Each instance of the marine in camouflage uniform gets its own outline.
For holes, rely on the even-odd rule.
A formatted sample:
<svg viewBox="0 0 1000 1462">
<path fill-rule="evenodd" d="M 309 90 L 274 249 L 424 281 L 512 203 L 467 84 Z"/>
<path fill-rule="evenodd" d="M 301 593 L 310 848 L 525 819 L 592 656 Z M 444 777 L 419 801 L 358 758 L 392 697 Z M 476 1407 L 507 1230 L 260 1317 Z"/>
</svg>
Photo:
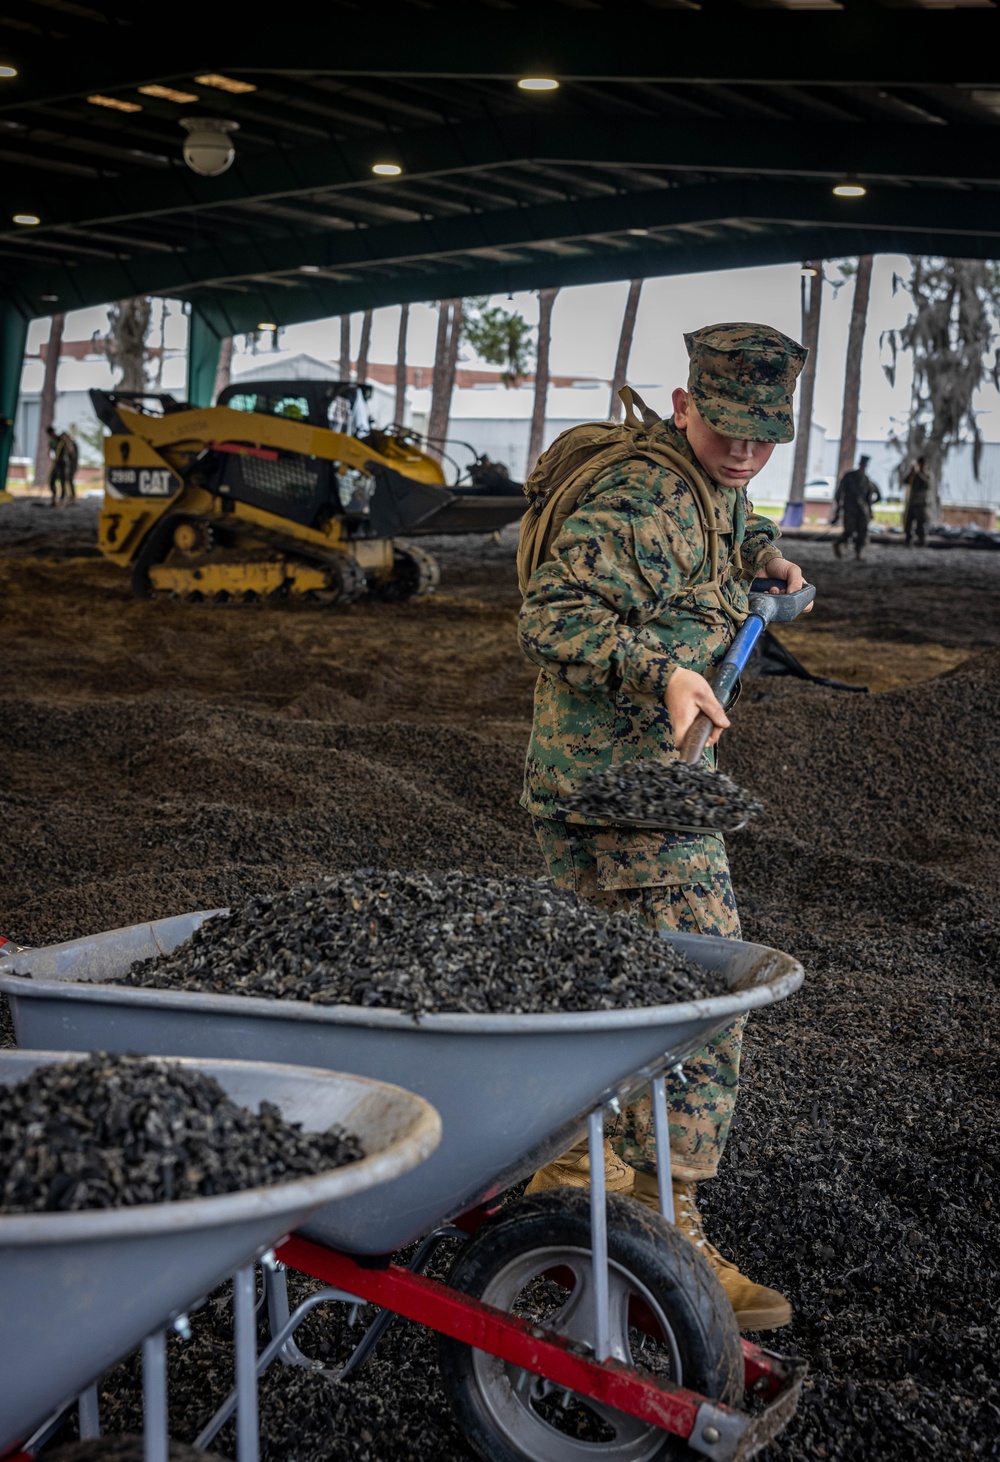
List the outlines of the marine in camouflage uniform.
<svg viewBox="0 0 1000 1462">
<path fill-rule="evenodd" d="M 917 547 L 925 547 L 931 495 L 931 483 L 926 471 L 925 458 L 919 457 L 906 476 L 905 485 L 907 490 L 904 519 L 905 546 L 910 546 L 915 531 Z"/>
<path fill-rule="evenodd" d="M 749 584 L 780 556 L 775 524 L 753 513 L 745 487 L 711 480 L 721 570 L 718 585 L 711 585 L 705 535 L 691 489 L 678 471 L 636 458 L 613 469 L 588 487 L 528 585 L 519 622 L 520 644 L 539 669 L 523 796 L 553 881 L 611 910 L 630 910 L 648 927 L 739 938 L 740 929 L 722 836 L 627 830 L 562 810 L 589 773 L 640 758 L 672 759 L 678 755 L 664 693 L 678 666 L 711 678 L 746 613 Z M 791 393 L 807 354 L 800 345 L 766 326 L 713 326 L 685 337 L 691 362 L 689 393 L 704 422 L 722 437 L 759 442 L 792 439 Z M 715 1175 L 726 1141 L 737 1096 L 743 1021 L 739 1019 L 684 1063 L 683 1078 L 667 1080 L 673 1182 L 697 1182 Z M 656 1157 L 649 1092 L 630 1105 L 610 1134 L 616 1152 L 640 1174 L 655 1175 Z M 705 473 L 685 434 L 672 419 L 655 425 L 647 439 L 672 448 Z"/>
<path fill-rule="evenodd" d="M 836 490 L 834 521 L 843 512 L 843 532 L 833 545 L 836 556 L 841 558 L 843 546 L 853 538 L 856 558 L 862 559 L 874 502 L 881 500 L 881 493 L 878 487 L 867 475 L 866 468 L 870 460 L 869 456 L 860 456 L 858 467 L 844 473 Z"/>
</svg>

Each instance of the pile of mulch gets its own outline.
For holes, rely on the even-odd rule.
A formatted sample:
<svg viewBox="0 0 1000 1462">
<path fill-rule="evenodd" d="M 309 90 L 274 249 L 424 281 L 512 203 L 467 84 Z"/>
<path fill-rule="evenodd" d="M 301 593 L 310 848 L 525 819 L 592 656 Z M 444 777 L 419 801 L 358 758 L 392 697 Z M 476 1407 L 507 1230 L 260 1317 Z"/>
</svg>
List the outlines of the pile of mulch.
<svg viewBox="0 0 1000 1462">
<path fill-rule="evenodd" d="M 806 1355 L 813 1371 L 796 1422 L 768 1455 L 794 1462 L 813 1455 L 833 1459 L 988 1458 L 997 1456 L 1000 1398 L 990 1320 L 1000 1301 L 995 1255 L 1000 1238 L 1000 1101 L 996 1081 L 995 1007 L 1000 920 L 989 917 L 977 892 L 893 859 L 857 859 L 754 832 L 734 853 L 737 893 L 752 934 L 797 956 L 807 969 L 807 984 L 790 1002 L 754 1016 L 747 1043 L 739 1106 L 722 1172 L 704 1191 L 707 1232 L 751 1275 L 782 1289 L 796 1306 L 793 1326 L 762 1341 Z"/>
<path fill-rule="evenodd" d="M 779 826 L 811 843 L 904 860 L 1000 897 L 1000 840 L 995 811 L 1000 802 L 1000 650 L 990 650 L 966 661 L 944 676 L 874 696 L 851 696 L 797 681 L 768 679 L 753 683 L 734 715 L 734 731 L 723 739 L 720 760 L 725 771 L 767 803 L 769 828 Z"/>
<path fill-rule="evenodd" d="M 230 913 L 205 922 L 174 952 L 135 963 L 117 983 L 133 986 L 400 1010 L 415 1017 L 431 1013 L 524 1014 L 639 1008 L 729 993 L 725 980 L 697 966 L 626 913 L 609 913 L 539 879 L 484 878 L 452 873 L 436 877 L 379 870 L 358 870 L 275 896 L 248 899 Z"/>
<path fill-rule="evenodd" d="M 4 712 L 5 771 L 12 791 L 3 801 L 7 838 L 0 848 L 0 932 L 24 945 L 57 941 L 152 918 L 233 904 L 248 894 L 270 894 L 339 870 L 386 865 L 435 873 L 457 868 L 498 875 L 538 873 L 537 846 L 516 800 L 524 749 L 473 731 L 389 721 L 379 726 L 280 717 L 168 696 L 70 705 L 11 698 Z"/>
<path fill-rule="evenodd" d="M 98 1055 L 41 1066 L 19 1081 L 3 1086 L 0 1116 L 0 1214 L 66 1212 L 127 1207 L 211 1197 L 309 1177 L 364 1158 L 359 1140 L 335 1125 L 323 1133 L 303 1132 L 299 1123 L 287 1123 L 274 1103 L 261 1102 L 257 1113 L 232 1101 L 213 1077 L 173 1064 L 123 1056 Z"/>
</svg>

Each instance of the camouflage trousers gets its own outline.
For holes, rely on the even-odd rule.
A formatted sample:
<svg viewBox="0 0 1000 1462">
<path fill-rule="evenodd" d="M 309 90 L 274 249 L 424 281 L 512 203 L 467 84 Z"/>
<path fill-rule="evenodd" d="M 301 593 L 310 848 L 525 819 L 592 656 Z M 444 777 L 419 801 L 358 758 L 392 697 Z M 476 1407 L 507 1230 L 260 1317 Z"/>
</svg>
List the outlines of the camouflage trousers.
<svg viewBox="0 0 1000 1462">
<path fill-rule="evenodd" d="M 738 938 L 741 933 L 722 838 L 678 835 L 576 825 L 534 818 L 533 823 L 552 881 L 607 909 L 631 912 L 650 928 Z M 736 1101 L 745 1016 L 739 1018 L 683 1063 L 683 1080 L 667 1075 L 667 1101 L 673 1178 L 695 1182 L 715 1175 L 726 1142 Z M 650 1089 L 646 1087 L 606 1131 L 618 1155 L 638 1170 L 652 1173 L 657 1170 Z"/>
</svg>

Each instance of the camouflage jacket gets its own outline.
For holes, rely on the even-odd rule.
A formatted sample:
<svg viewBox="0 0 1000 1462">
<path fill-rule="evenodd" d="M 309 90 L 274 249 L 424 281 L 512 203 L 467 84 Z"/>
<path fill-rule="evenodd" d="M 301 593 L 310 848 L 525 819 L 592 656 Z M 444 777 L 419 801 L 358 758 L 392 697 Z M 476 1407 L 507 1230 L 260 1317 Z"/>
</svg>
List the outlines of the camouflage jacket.
<svg viewBox="0 0 1000 1462">
<path fill-rule="evenodd" d="M 519 641 L 526 655 L 539 666 L 522 804 L 537 818 L 558 818 L 566 797 L 592 770 L 641 757 L 669 758 L 677 753 L 663 695 L 672 669 L 680 665 L 706 674 L 725 655 L 737 627 L 708 593 L 699 593 L 698 584 L 709 580 L 705 538 L 691 491 L 679 474 L 642 459 L 615 468 L 586 492 L 553 544 L 554 557 L 539 566 L 531 578 L 519 619 Z M 745 576 L 730 578 L 723 591 L 735 609 L 745 610 L 749 580 L 781 551 L 774 547 L 778 527 L 752 512 L 745 489 L 713 485 L 721 564 L 730 562 L 736 545 L 741 544 Z M 685 434 L 668 421 L 655 428 L 669 446 L 695 461 Z M 571 821 L 598 823 L 598 819 L 576 816 Z"/>
</svg>

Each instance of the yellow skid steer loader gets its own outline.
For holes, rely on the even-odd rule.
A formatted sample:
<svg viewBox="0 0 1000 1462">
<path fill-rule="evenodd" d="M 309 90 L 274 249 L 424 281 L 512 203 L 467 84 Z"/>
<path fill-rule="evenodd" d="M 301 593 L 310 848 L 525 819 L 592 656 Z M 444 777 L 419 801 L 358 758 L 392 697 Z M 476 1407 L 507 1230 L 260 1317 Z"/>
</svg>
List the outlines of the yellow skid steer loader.
<svg viewBox="0 0 1000 1462">
<path fill-rule="evenodd" d="M 440 577 L 435 559 L 409 539 L 430 533 L 491 532 L 520 516 L 525 501 L 514 483 L 508 496 L 447 488 L 440 464 L 401 429 L 375 430 L 367 414 L 368 387 L 354 383 L 291 380 L 242 382 L 224 389 L 215 407 L 196 408 L 165 394 L 91 390 L 95 412 L 111 434 L 105 438 L 106 496 L 99 522 L 99 548 L 109 559 L 130 569 L 133 592 L 140 597 L 165 594 L 190 600 L 242 600 L 294 594 L 342 605 L 369 593 L 393 601 L 432 591 Z"/>
</svg>

